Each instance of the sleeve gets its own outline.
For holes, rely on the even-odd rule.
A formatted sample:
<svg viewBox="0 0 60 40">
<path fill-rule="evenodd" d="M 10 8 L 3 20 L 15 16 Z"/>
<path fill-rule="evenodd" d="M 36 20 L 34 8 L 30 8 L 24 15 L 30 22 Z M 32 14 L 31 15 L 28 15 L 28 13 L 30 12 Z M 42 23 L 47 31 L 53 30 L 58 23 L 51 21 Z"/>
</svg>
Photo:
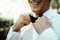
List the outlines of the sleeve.
<svg viewBox="0 0 60 40">
<path fill-rule="evenodd" d="M 57 16 L 53 16 L 51 19 L 52 24 L 50 28 L 46 29 L 41 35 L 44 40 L 60 40 L 60 15 L 55 15 Z"/>
<path fill-rule="evenodd" d="M 60 38 L 60 15 L 57 15 L 53 17 L 52 20 L 52 27 L 54 31 L 55 31 L 59 38 Z"/>
<path fill-rule="evenodd" d="M 44 40 L 59 40 L 58 36 L 56 34 L 52 28 L 51 27 L 47 29 L 40 35 Z"/>
<path fill-rule="evenodd" d="M 13 32 L 13 28 L 12 30 L 13 25 L 10 29 L 8 34 L 6 40 L 18 40 L 20 36 L 20 32 Z"/>
</svg>

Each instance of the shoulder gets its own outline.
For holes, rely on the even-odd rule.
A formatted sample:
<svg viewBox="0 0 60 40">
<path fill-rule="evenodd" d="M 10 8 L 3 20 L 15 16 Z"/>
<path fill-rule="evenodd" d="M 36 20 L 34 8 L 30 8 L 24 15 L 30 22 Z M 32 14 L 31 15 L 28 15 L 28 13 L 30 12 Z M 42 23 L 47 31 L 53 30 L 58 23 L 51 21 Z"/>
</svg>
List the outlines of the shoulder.
<svg viewBox="0 0 60 40">
<path fill-rule="evenodd" d="M 60 14 L 58 14 L 54 16 L 51 18 L 51 21 L 52 25 L 58 27 L 56 26 L 60 26 Z"/>
<path fill-rule="evenodd" d="M 57 14 L 57 15 L 52 18 L 60 18 L 60 14 Z"/>
<path fill-rule="evenodd" d="M 60 27 L 60 14 L 57 15 L 51 18 L 53 19 L 51 20 L 52 22 L 52 27 L 59 37 L 60 37 L 60 31 L 59 33 Z"/>
<path fill-rule="evenodd" d="M 58 14 L 52 17 L 51 18 L 52 21 L 54 22 L 58 22 L 59 21 L 60 23 L 60 14 Z"/>
</svg>

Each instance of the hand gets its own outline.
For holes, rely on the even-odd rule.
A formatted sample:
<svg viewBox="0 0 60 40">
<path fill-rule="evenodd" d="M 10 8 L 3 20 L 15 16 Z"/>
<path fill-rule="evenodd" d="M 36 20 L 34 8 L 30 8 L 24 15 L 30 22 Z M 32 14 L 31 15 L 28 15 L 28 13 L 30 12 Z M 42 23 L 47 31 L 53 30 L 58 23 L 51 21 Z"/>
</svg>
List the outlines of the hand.
<svg viewBox="0 0 60 40">
<path fill-rule="evenodd" d="M 31 22 L 30 17 L 31 16 L 27 15 L 23 14 L 24 15 L 21 15 L 14 25 L 13 30 L 14 31 L 18 32 L 21 28 L 27 25 Z"/>
<path fill-rule="evenodd" d="M 51 22 L 50 21 L 46 16 L 41 16 L 43 17 L 39 17 L 35 22 L 34 24 L 33 22 L 33 27 L 34 27 L 38 34 L 40 34 L 45 30 L 51 26 Z"/>
</svg>

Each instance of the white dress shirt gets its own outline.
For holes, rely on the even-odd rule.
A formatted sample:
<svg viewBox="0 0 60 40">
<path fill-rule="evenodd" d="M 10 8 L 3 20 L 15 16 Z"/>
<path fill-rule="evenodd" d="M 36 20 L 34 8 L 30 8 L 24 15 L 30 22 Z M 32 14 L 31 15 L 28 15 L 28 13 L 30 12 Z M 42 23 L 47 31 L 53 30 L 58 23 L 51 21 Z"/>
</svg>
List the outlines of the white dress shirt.
<svg viewBox="0 0 60 40">
<path fill-rule="evenodd" d="M 13 32 L 13 31 L 12 27 L 14 26 L 11 27 L 6 39 L 7 40 L 60 40 L 60 15 L 56 14 L 58 13 L 56 12 L 51 8 L 43 14 L 45 15 L 43 16 L 46 16 L 50 19 L 51 23 L 51 27 L 47 29 L 40 34 L 38 34 L 34 28 L 33 29 L 32 23 L 31 23 L 25 27 L 24 26 L 21 30 L 21 32 Z"/>
</svg>

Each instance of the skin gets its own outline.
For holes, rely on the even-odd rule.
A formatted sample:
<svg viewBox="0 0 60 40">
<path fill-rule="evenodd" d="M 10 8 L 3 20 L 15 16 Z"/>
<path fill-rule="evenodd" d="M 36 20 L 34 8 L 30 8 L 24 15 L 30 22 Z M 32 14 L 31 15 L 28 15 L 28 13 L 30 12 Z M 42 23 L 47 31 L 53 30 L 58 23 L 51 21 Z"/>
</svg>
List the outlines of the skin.
<svg viewBox="0 0 60 40">
<path fill-rule="evenodd" d="M 47 11 L 50 7 L 50 1 L 52 0 L 28 0 L 29 3 L 31 7 L 33 12 L 35 13 L 38 18 L 35 22 L 36 23 L 32 23 L 33 26 L 38 34 L 40 34 L 45 30 L 50 27 L 51 24 L 49 19 L 45 16 L 43 16 L 42 14 Z M 43 17 L 39 17 L 39 15 L 42 15 L 42 16 Z"/>
<path fill-rule="evenodd" d="M 42 12 L 42 14 L 48 10 L 50 5 L 50 0 L 28 0 L 29 3 L 31 7 L 33 12 L 34 12 L 38 17 L 40 13 L 41 14 Z"/>
<path fill-rule="evenodd" d="M 30 24 L 31 20 L 29 15 L 25 15 L 24 14 L 20 15 L 20 16 L 14 25 L 13 30 L 13 31 L 17 32 L 20 31 L 21 28 L 25 26 Z"/>
<path fill-rule="evenodd" d="M 40 15 L 47 11 L 49 8 L 50 7 L 50 0 L 28 0 L 30 6 L 31 6 L 32 10 L 36 14 L 36 16 L 42 15 Z M 49 23 L 48 18 L 43 16 L 42 17 L 39 17 L 35 23 L 32 24 L 34 28 L 36 29 L 37 33 L 41 34 L 46 29 L 49 28 L 48 26 L 50 26 L 50 23 Z M 24 14 L 20 16 L 20 18 L 17 20 L 17 22 L 15 23 L 13 28 L 14 31 L 18 32 L 23 27 L 26 25 L 30 24 L 31 20 L 29 15 L 24 15 Z M 41 26 L 44 30 L 41 31 Z M 40 20 L 42 21 L 42 24 L 40 23 Z M 39 24 L 37 24 L 38 22 Z M 44 24 L 44 26 L 42 26 Z M 45 25 L 48 25 L 48 26 Z M 22 21 L 21 20 L 22 20 Z M 48 24 L 47 24 L 48 23 Z M 36 25 L 37 24 L 37 25 Z M 37 25 L 38 25 L 38 26 Z M 46 26 L 46 27 L 45 26 Z"/>
</svg>

